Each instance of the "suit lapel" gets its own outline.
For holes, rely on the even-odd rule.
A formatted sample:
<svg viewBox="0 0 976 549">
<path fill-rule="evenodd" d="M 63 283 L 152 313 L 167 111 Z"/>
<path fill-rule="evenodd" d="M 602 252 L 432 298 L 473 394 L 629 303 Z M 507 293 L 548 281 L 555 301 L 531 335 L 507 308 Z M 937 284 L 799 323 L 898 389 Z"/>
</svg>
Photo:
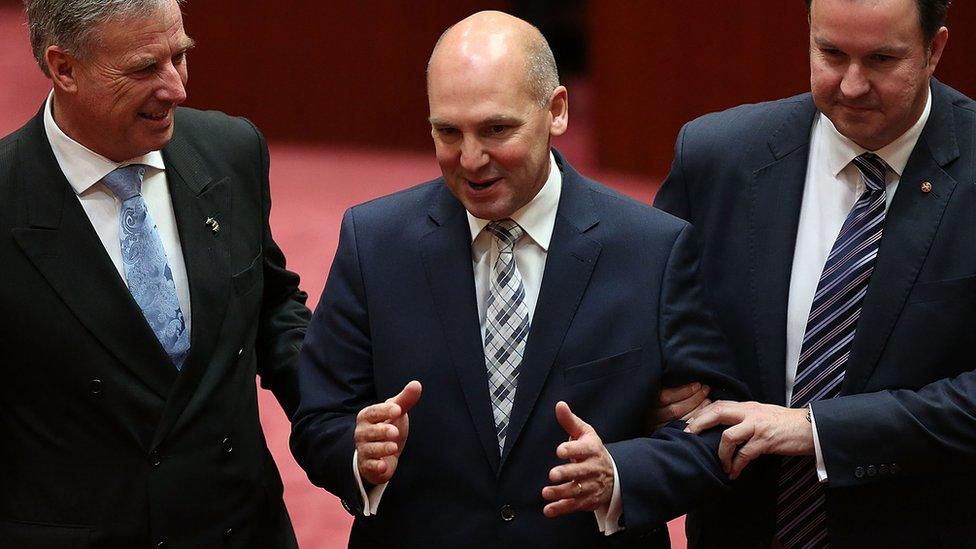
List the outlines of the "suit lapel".
<svg viewBox="0 0 976 549">
<path fill-rule="evenodd" d="M 600 244 L 584 233 L 598 223 L 589 189 L 582 184 L 582 177 L 555 152 L 564 172 L 560 200 L 540 291 L 520 371 L 503 458 L 503 465 L 533 410 L 587 286 L 602 248 Z"/>
<path fill-rule="evenodd" d="M 34 119 L 19 153 L 19 184 L 28 203 L 28 226 L 12 229 L 13 237 L 38 270 L 79 320 L 138 379 L 161 398 L 165 398 L 178 374 L 142 314 L 104 248 L 82 207 L 60 169 L 44 134 L 42 114 Z"/>
<path fill-rule="evenodd" d="M 488 390 L 488 382 L 479 322 L 471 254 L 471 241 L 467 218 L 460 204 L 443 185 L 428 215 L 436 227 L 422 238 L 420 247 L 427 278 L 456 373 L 476 431 L 485 451 L 486 459 L 496 475 L 500 466 L 497 437 Z"/>
<path fill-rule="evenodd" d="M 768 163 L 753 172 L 749 217 L 749 244 L 750 264 L 753 270 L 750 274 L 750 303 L 753 310 L 756 352 L 762 386 L 762 400 L 783 405 L 785 401 L 786 330 L 791 273 L 809 152 L 809 140 L 810 130 L 816 110 L 808 95 L 805 100 L 798 101 L 766 144 L 772 156 L 761 153 L 760 158 L 769 158 Z"/>
<path fill-rule="evenodd" d="M 857 393 L 862 391 L 875 368 L 887 341 L 904 306 L 935 236 L 950 197 L 957 181 L 942 168 L 959 157 L 951 102 L 941 96 L 941 85 L 933 81 L 933 104 L 929 119 L 907 163 L 886 217 L 884 230 L 875 268 L 863 304 L 841 394 Z M 932 191 L 927 193 L 920 192 L 922 182 L 931 182 Z"/>
<path fill-rule="evenodd" d="M 229 251 L 233 236 L 230 184 L 227 178 L 215 181 L 205 169 L 205 165 L 197 152 L 178 131 L 163 153 L 167 169 L 167 179 L 185 262 L 191 302 L 191 346 L 189 355 L 168 399 L 155 435 L 153 446 L 161 442 L 170 432 L 195 391 L 212 360 L 230 297 L 231 275 L 228 271 Z M 220 229 L 215 233 L 207 222 L 208 218 L 216 219 Z"/>
</svg>

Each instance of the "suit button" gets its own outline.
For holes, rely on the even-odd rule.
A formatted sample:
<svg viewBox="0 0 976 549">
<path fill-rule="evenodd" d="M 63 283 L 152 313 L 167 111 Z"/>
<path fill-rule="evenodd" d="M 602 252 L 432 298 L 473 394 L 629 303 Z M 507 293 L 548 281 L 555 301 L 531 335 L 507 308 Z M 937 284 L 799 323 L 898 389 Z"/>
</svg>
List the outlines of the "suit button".
<svg viewBox="0 0 976 549">
<path fill-rule="evenodd" d="M 231 540 L 233 536 L 234 532 L 233 528 L 227 528 L 223 533 L 223 537 L 225 542 L 229 543 Z"/>
<path fill-rule="evenodd" d="M 237 353 L 239 357 L 242 355 L 244 349 L 243 348 L 243 347 L 239 349 L 238 353 Z"/>
<path fill-rule="evenodd" d="M 877 472 L 877 468 L 873 465 L 869 465 L 871 466 L 868 466 L 866 471 L 868 476 L 872 477 L 876 476 Z"/>
<path fill-rule="evenodd" d="M 102 387 L 102 381 L 99 379 L 92 379 L 89 384 L 89 394 L 92 399 L 98 399 L 101 395 L 103 390 Z"/>
<path fill-rule="evenodd" d="M 156 544 L 156 549 L 168 549 L 169 547 L 169 543 L 165 541 L 161 541 Z"/>
<path fill-rule="evenodd" d="M 888 465 L 886 464 L 881 464 L 878 469 L 879 474 L 883 476 L 888 474 L 889 470 Z"/>
<path fill-rule="evenodd" d="M 515 517 L 514 511 L 510 505 L 505 505 L 500 509 L 501 518 L 507 522 L 512 521 Z"/>
<path fill-rule="evenodd" d="M 857 467 L 855 470 L 854 474 L 856 478 L 863 478 L 865 475 L 865 469 L 862 467 Z"/>
<path fill-rule="evenodd" d="M 228 455 L 232 454 L 233 450 L 234 450 L 232 438 L 228 436 L 224 438 L 221 442 L 221 446 L 223 453 Z"/>
<path fill-rule="evenodd" d="M 149 455 L 151 465 L 154 469 L 159 467 L 161 463 L 161 457 L 158 451 L 154 450 Z M 165 543 L 164 541 L 159 543 Z"/>
</svg>

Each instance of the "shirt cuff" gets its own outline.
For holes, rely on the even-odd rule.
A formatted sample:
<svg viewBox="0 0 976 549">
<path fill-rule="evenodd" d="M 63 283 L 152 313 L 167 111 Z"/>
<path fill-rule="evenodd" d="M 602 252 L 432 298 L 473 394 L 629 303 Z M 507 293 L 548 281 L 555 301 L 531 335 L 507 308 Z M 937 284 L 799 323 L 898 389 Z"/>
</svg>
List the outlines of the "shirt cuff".
<svg viewBox="0 0 976 549">
<path fill-rule="evenodd" d="M 389 482 L 372 487 L 367 494 L 358 469 L 358 450 L 354 452 L 352 464 L 353 468 L 354 476 L 358 486 L 363 503 L 363 516 L 369 516 L 376 515 L 379 504 L 383 494 Z"/>
<path fill-rule="evenodd" d="M 816 470 L 819 483 L 826 483 L 828 479 L 820 443 L 816 426 L 815 417 L 813 413 L 812 406 L 809 406 L 809 414 L 812 430 L 816 463 Z"/>
<path fill-rule="evenodd" d="M 625 528 L 619 524 L 622 513 L 622 499 L 618 471 L 612 456 L 608 452 L 613 468 L 613 490 L 611 500 L 608 505 L 602 506 L 594 511 L 599 529 L 603 533 L 607 536 L 609 536 Z"/>
</svg>

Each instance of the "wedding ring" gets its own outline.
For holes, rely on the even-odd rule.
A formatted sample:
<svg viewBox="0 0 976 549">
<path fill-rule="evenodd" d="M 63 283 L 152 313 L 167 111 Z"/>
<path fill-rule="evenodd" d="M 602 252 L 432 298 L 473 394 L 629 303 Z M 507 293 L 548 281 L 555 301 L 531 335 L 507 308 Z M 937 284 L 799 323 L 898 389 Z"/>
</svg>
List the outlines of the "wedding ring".
<svg viewBox="0 0 976 549">
<path fill-rule="evenodd" d="M 583 492 L 583 488 L 580 482 L 579 481 L 575 481 L 576 491 L 576 497 L 580 496 Z"/>
</svg>

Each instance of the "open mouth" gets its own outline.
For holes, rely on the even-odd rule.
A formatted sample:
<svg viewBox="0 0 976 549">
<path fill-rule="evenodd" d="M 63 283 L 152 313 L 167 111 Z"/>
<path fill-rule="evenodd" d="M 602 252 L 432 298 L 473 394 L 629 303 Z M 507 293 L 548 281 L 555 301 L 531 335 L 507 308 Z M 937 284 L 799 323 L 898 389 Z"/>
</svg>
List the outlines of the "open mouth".
<svg viewBox="0 0 976 549">
<path fill-rule="evenodd" d="M 468 183 L 471 188 L 477 191 L 483 190 L 487 189 L 500 180 L 500 177 L 478 182 L 468 180 Z"/>
<path fill-rule="evenodd" d="M 169 115 L 169 110 L 153 113 L 142 112 L 137 115 L 142 118 L 153 121 L 162 121 L 166 119 Z"/>
</svg>

